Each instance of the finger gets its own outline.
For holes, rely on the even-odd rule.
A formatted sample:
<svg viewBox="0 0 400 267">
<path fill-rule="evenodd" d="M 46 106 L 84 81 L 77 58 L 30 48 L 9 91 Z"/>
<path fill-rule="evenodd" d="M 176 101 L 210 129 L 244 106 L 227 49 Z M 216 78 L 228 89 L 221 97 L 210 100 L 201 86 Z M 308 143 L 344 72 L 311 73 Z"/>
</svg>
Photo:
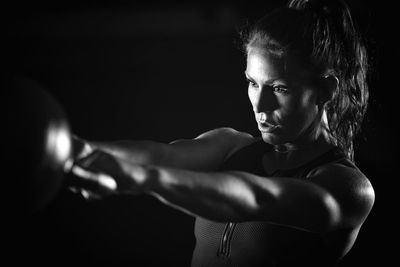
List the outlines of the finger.
<svg viewBox="0 0 400 267">
<path fill-rule="evenodd" d="M 118 187 L 119 191 L 130 187 L 133 180 L 126 176 L 126 163 L 124 166 L 124 161 L 102 151 L 96 150 L 96 151 L 87 157 L 88 158 L 83 159 L 74 165 L 78 176 L 85 177 L 90 180 L 92 175 L 96 175 L 102 174 L 105 176 L 94 177 L 97 179 L 101 179 L 105 184 L 109 179 L 106 178 L 112 177 L 112 180 L 116 187 Z M 78 172 L 82 171 L 82 173 Z"/>
<path fill-rule="evenodd" d="M 71 186 L 82 189 L 85 189 L 101 195 L 107 195 L 115 193 L 117 190 L 117 184 L 115 180 L 110 176 L 103 173 L 96 173 L 92 172 L 80 167 L 81 166 L 74 165 L 71 170 L 71 173 L 68 178 L 68 184 Z"/>
<path fill-rule="evenodd" d="M 103 152 L 99 151 L 96 150 L 82 158 L 76 160 L 74 165 L 78 165 L 86 169 L 90 169 L 94 170 L 97 162 L 100 162 L 100 167 L 104 161 L 105 156 Z"/>
<path fill-rule="evenodd" d="M 80 159 L 86 157 L 91 153 L 93 152 L 95 148 L 94 147 L 91 143 L 73 134 L 72 136 L 73 148 L 74 146 L 74 151 L 73 155 L 75 159 Z"/>
<path fill-rule="evenodd" d="M 67 188 L 69 191 L 75 194 L 80 196 L 84 199 L 88 201 L 97 200 L 101 199 L 101 197 L 100 195 L 88 190 L 80 188 L 76 188 L 76 187 L 71 186 Z"/>
<path fill-rule="evenodd" d="M 103 173 L 94 173 L 90 171 L 84 169 L 79 166 L 73 166 L 71 172 L 72 170 L 72 173 L 79 177 L 84 178 L 81 180 L 91 184 L 97 184 L 102 187 L 108 188 L 110 190 L 116 190 L 117 188 L 117 184 L 114 179 L 110 176 Z"/>
<path fill-rule="evenodd" d="M 106 173 L 111 176 L 115 179 L 119 179 L 122 175 L 121 170 L 121 166 L 119 162 L 121 160 L 105 152 L 98 150 L 96 150 L 87 157 L 74 164 L 77 166 L 79 166 L 84 169 L 93 173 Z"/>
<path fill-rule="evenodd" d="M 87 200 L 91 199 L 91 193 L 90 195 L 89 191 L 82 189 L 81 188 L 80 193 L 83 197 L 84 198 Z"/>
</svg>

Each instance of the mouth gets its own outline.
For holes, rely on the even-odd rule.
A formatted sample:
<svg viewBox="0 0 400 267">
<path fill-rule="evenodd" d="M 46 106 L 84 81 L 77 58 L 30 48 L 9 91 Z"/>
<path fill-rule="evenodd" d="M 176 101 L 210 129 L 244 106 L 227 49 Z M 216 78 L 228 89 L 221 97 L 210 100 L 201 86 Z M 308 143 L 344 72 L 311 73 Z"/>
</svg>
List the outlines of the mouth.
<svg viewBox="0 0 400 267">
<path fill-rule="evenodd" d="M 274 125 L 267 123 L 262 123 L 258 122 L 258 129 L 263 133 L 271 133 L 275 131 L 278 127 L 278 125 Z"/>
</svg>

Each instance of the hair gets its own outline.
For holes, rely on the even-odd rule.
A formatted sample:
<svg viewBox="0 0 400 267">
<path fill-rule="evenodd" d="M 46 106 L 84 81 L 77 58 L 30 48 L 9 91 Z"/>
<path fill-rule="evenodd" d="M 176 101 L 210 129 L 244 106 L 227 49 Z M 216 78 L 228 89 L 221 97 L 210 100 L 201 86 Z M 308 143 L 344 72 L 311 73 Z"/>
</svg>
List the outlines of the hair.
<svg viewBox="0 0 400 267">
<path fill-rule="evenodd" d="M 342 0 L 290 0 L 287 6 L 275 10 L 258 20 L 254 25 L 242 32 L 242 41 L 246 54 L 253 45 L 260 46 L 276 57 L 297 56 L 305 66 L 321 77 L 332 74 L 338 78 L 339 83 L 330 100 L 324 105 L 328 119 L 329 132 L 335 144 L 341 148 L 353 161 L 354 154 L 353 141 L 361 126 L 368 104 L 368 88 L 367 79 L 368 63 L 366 49 L 355 26 L 348 5 Z"/>
</svg>

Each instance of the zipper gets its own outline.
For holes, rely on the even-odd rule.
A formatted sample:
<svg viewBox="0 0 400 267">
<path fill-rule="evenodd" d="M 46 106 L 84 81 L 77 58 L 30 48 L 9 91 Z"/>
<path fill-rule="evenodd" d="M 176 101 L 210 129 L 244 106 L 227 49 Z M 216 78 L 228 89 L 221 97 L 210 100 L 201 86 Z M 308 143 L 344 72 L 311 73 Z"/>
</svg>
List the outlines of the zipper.
<svg viewBox="0 0 400 267">
<path fill-rule="evenodd" d="M 236 225 L 236 223 L 235 223 L 230 222 L 226 224 L 220 243 L 220 246 L 217 255 L 219 256 L 228 257 L 230 253 L 230 245 L 232 238 L 234 229 Z"/>
</svg>

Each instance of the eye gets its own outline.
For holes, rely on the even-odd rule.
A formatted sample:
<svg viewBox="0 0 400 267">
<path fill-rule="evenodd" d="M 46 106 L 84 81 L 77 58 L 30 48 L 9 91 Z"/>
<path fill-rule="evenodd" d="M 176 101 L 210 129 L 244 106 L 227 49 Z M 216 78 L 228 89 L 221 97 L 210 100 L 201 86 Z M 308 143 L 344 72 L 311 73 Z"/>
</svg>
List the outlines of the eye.
<svg viewBox="0 0 400 267">
<path fill-rule="evenodd" d="M 288 93 L 288 87 L 284 85 L 273 85 L 272 88 L 274 92 L 281 93 Z"/>
<path fill-rule="evenodd" d="M 253 81 L 249 79 L 246 79 L 249 85 L 249 87 L 253 87 L 256 88 L 257 86 L 257 84 Z"/>
</svg>

